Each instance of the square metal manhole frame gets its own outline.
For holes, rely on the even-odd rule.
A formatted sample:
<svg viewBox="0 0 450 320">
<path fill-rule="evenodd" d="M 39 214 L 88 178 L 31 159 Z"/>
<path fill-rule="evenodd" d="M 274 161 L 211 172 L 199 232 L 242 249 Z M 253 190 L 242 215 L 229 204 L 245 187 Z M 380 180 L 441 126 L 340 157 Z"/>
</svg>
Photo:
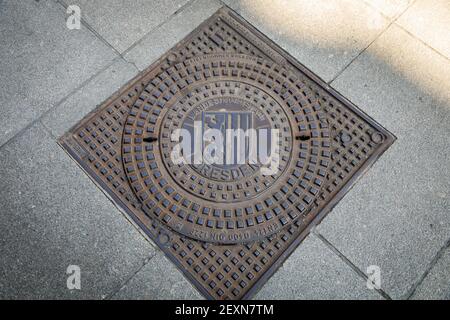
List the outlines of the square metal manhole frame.
<svg viewBox="0 0 450 320">
<path fill-rule="evenodd" d="M 372 119 L 347 99 L 332 88 L 325 82 L 231 9 L 225 6 L 211 16 L 143 71 L 125 85 L 61 137 L 58 142 L 62 147 L 113 202 L 124 211 L 140 228 L 165 254 L 200 292 L 208 299 L 249 299 L 260 289 L 304 239 L 309 233 L 312 227 L 316 226 L 344 196 L 352 187 L 357 180 L 389 147 L 396 140 L 395 136 Z M 126 195 L 121 195 L 108 184 L 100 172 L 96 172 L 88 161 L 89 151 L 77 141 L 75 135 L 85 124 L 98 118 L 103 111 L 119 100 L 126 104 L 127 97 L 132 98 L 130 94 L 134 92 L 139 96 L 137 87 L 144 83 L 143 79 L 164 62 L 172 52 L 176 52 L 185 46 L 203 30 L 217 21 L 225 22 L 232 29 L 255 48 L 273 62 L 287 64 L 298 72 L 304 75 L 311 81 L 311 85 L 341 104 L 351 115 L 359 119 L 376 132 L 383 134 L 384 140 L 376 146 L 370 154 L 341 184 L 335 183 L 331 198 L 324 203 L 318 205 L 297 225 L 298 229 L 291 239 L 281 250 L 277 257 L 270 261 L 269 266 L 252 281 L 245 280 L 251 285 L 238 287 L 236 282 L 228 291 L 220 282 L 219 287 L 223 294 L 219 296 L 217 288 L 211 288 L 212 271 L 210 278 L 202 280 L 199 273 L 195 274 L 194 269 L 190 270 L 184 260 L 179 257 L 181 252 L 203 248 L 202 254 L 210 253 L 208 259 L 213 260 L 212 252 L 220 252 L 222 258 L 228 257 L 226 249 L 215 250 L 215 244 L 206 244 L 199 241 L 180 237 L 166 227 L 153 220 L 147 221 L 148 217 L 137 205 L 133 204 L 133 199 L 125 199 Z M 238 251 L 252 251 L 257 245 L 272 246 L 278 244 L 277 235 L 270 237 L 265 241 L 248 244 L 236 244 Z M 171 234 L 169 243 L 161 240 L 161 235 Z M 175 245 L 181 247 L 180 251 L 171 251 Z M 239 277 L 237 280 L 241 285 L 243 280 Z M 254 263 L 248 266 L 254 267 L 258 264 Z M 209 53 L 221 52 L 213 50 Z M 224 245 L 216 245 L 222 249 Z M 205 268 L 211 265 L 205 263 Z M 172 240 L 176 237 L 179 241 Z"/>
</svg>

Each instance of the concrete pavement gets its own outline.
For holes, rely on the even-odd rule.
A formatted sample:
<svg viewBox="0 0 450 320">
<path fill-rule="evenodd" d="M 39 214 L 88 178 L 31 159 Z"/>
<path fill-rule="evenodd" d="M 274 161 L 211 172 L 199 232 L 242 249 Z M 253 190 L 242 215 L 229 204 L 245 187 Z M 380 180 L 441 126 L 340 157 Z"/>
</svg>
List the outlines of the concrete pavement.
<svg viewBox="0 0 450 320">
<path fill-rule="evenodd" d="M 174 299 L 202 298 L 184 277 L 102 192 L 56 143 L 56 139 L 139 72 L 145 68 L 223 5 L 227 4 L 399 138 L 361 179 L 259 292 L 255 298 L 316 299 L 450 299 L 450 161 L 450 32 L 450 4 L 443 0 L 317 0 L 227 0 L 223 2 L 206 0 L 149 1 L 51 0 L 7 0 L 0 3 L 0 27 L 2 31 L 0 50 L 1 85 L 0 106 L 0 176 L 2 180 L 0 191 L 0 252 L 0 298 Z M 73 4 L 81 8 L 82 25 L 80 31 L 66 28 L 66 7 Z M 68 290 L 66 286 L 68 265 L 80 265 L 82 277 L 81 290 Z M 381 273 L 381 291 L 369 290 L 366 285 L 369 266 L 379 266 Z"/>
</svg>

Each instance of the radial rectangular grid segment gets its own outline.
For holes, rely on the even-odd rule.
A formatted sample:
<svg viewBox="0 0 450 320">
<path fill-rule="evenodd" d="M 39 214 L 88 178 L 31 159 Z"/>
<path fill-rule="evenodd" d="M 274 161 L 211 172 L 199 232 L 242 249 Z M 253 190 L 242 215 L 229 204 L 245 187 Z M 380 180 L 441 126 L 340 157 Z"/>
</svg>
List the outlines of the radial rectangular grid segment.
<svg viewBox="0 0 450 320">
<path fill-rule="evenodd" d="M 230 9 L 222 8 L 185 38 L 62 137 L 60 143 L 88 174 L 143 230 L 165 253 L 207 299 L 249 299 L 270 277 L 310 231 L 346 193 L 355 181 L 395 140 L 394 136 L 367 116 Z M 219 114 L 224 102 L 231 108 L 245 106 L 246 114 L 261 112 L 260 118 L 282 131 L 280 173 L 270 179 L 257 174 L 257 169 L 249 167 L 241 170 L 249 176 L 231 178 L 223 173 L 222 179 L 209 179 L 203 169 L 185 165 L 175 165 L 166 157 L 170 146 L 169 134 L 195 118 L 199 107 L 211 114 Z"/>
</svg>

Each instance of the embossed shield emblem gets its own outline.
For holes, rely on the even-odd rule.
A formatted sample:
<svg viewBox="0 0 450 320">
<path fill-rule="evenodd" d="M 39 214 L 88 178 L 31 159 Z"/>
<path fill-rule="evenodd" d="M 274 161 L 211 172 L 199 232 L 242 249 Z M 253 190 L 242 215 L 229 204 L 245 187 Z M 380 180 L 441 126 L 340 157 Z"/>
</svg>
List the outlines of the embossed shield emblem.
<svg viewBox="0 0 450 320">
<path fill-rule="evenodd" d="M 211 129 L 219 130 L 222 136 L 223 148 L 223 164 L 234 165 L 232 164 L 237 164 L 237 154 L 243 152 L 246 160 L 248 156 L 248 143 L 243 146 L 238 145 L 232 141 L 228 141 L 227 130 L 235 130 L 240 129 L 245 132 L 249 129 L 253 129 L 253 112 L 248 112 L 234 111 L 230 112 L 218 111 L 207 111 L 202 113 L 202 135 L 204 135 L 205 131 Z M 231 155 L 232 163 L 226 161 L 227 157 L 227 152 L 232 151 L 232 157 Z M 227 145 L 231 145 L 233 148 L 226 148 Z M 244 148 L 244 150 L 239 150 L 238 147 Z"/>
</svg>

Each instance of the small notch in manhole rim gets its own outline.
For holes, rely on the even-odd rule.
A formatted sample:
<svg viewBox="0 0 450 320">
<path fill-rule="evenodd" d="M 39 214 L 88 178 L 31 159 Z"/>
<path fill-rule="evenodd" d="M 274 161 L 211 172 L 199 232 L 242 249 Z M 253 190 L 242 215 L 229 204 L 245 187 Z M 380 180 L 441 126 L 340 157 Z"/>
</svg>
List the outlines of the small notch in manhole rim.
<svg viewBox="0 0 450 320">
<path fill-rule="evenodd" d="M 301 136 L 296 136 L 296 138 L 294 139 L 301 141 L 306 141 L 310 140 L 311 137 L 308 135 L 299 135 Z"/>
<path fill-rule="evenodd" d="M 151 137 L 147 137 L 143 138 L 143 142 L 150 143 L 156 142 L 158 139 L 155 137 L 149 136 Z"/>
</svg>

